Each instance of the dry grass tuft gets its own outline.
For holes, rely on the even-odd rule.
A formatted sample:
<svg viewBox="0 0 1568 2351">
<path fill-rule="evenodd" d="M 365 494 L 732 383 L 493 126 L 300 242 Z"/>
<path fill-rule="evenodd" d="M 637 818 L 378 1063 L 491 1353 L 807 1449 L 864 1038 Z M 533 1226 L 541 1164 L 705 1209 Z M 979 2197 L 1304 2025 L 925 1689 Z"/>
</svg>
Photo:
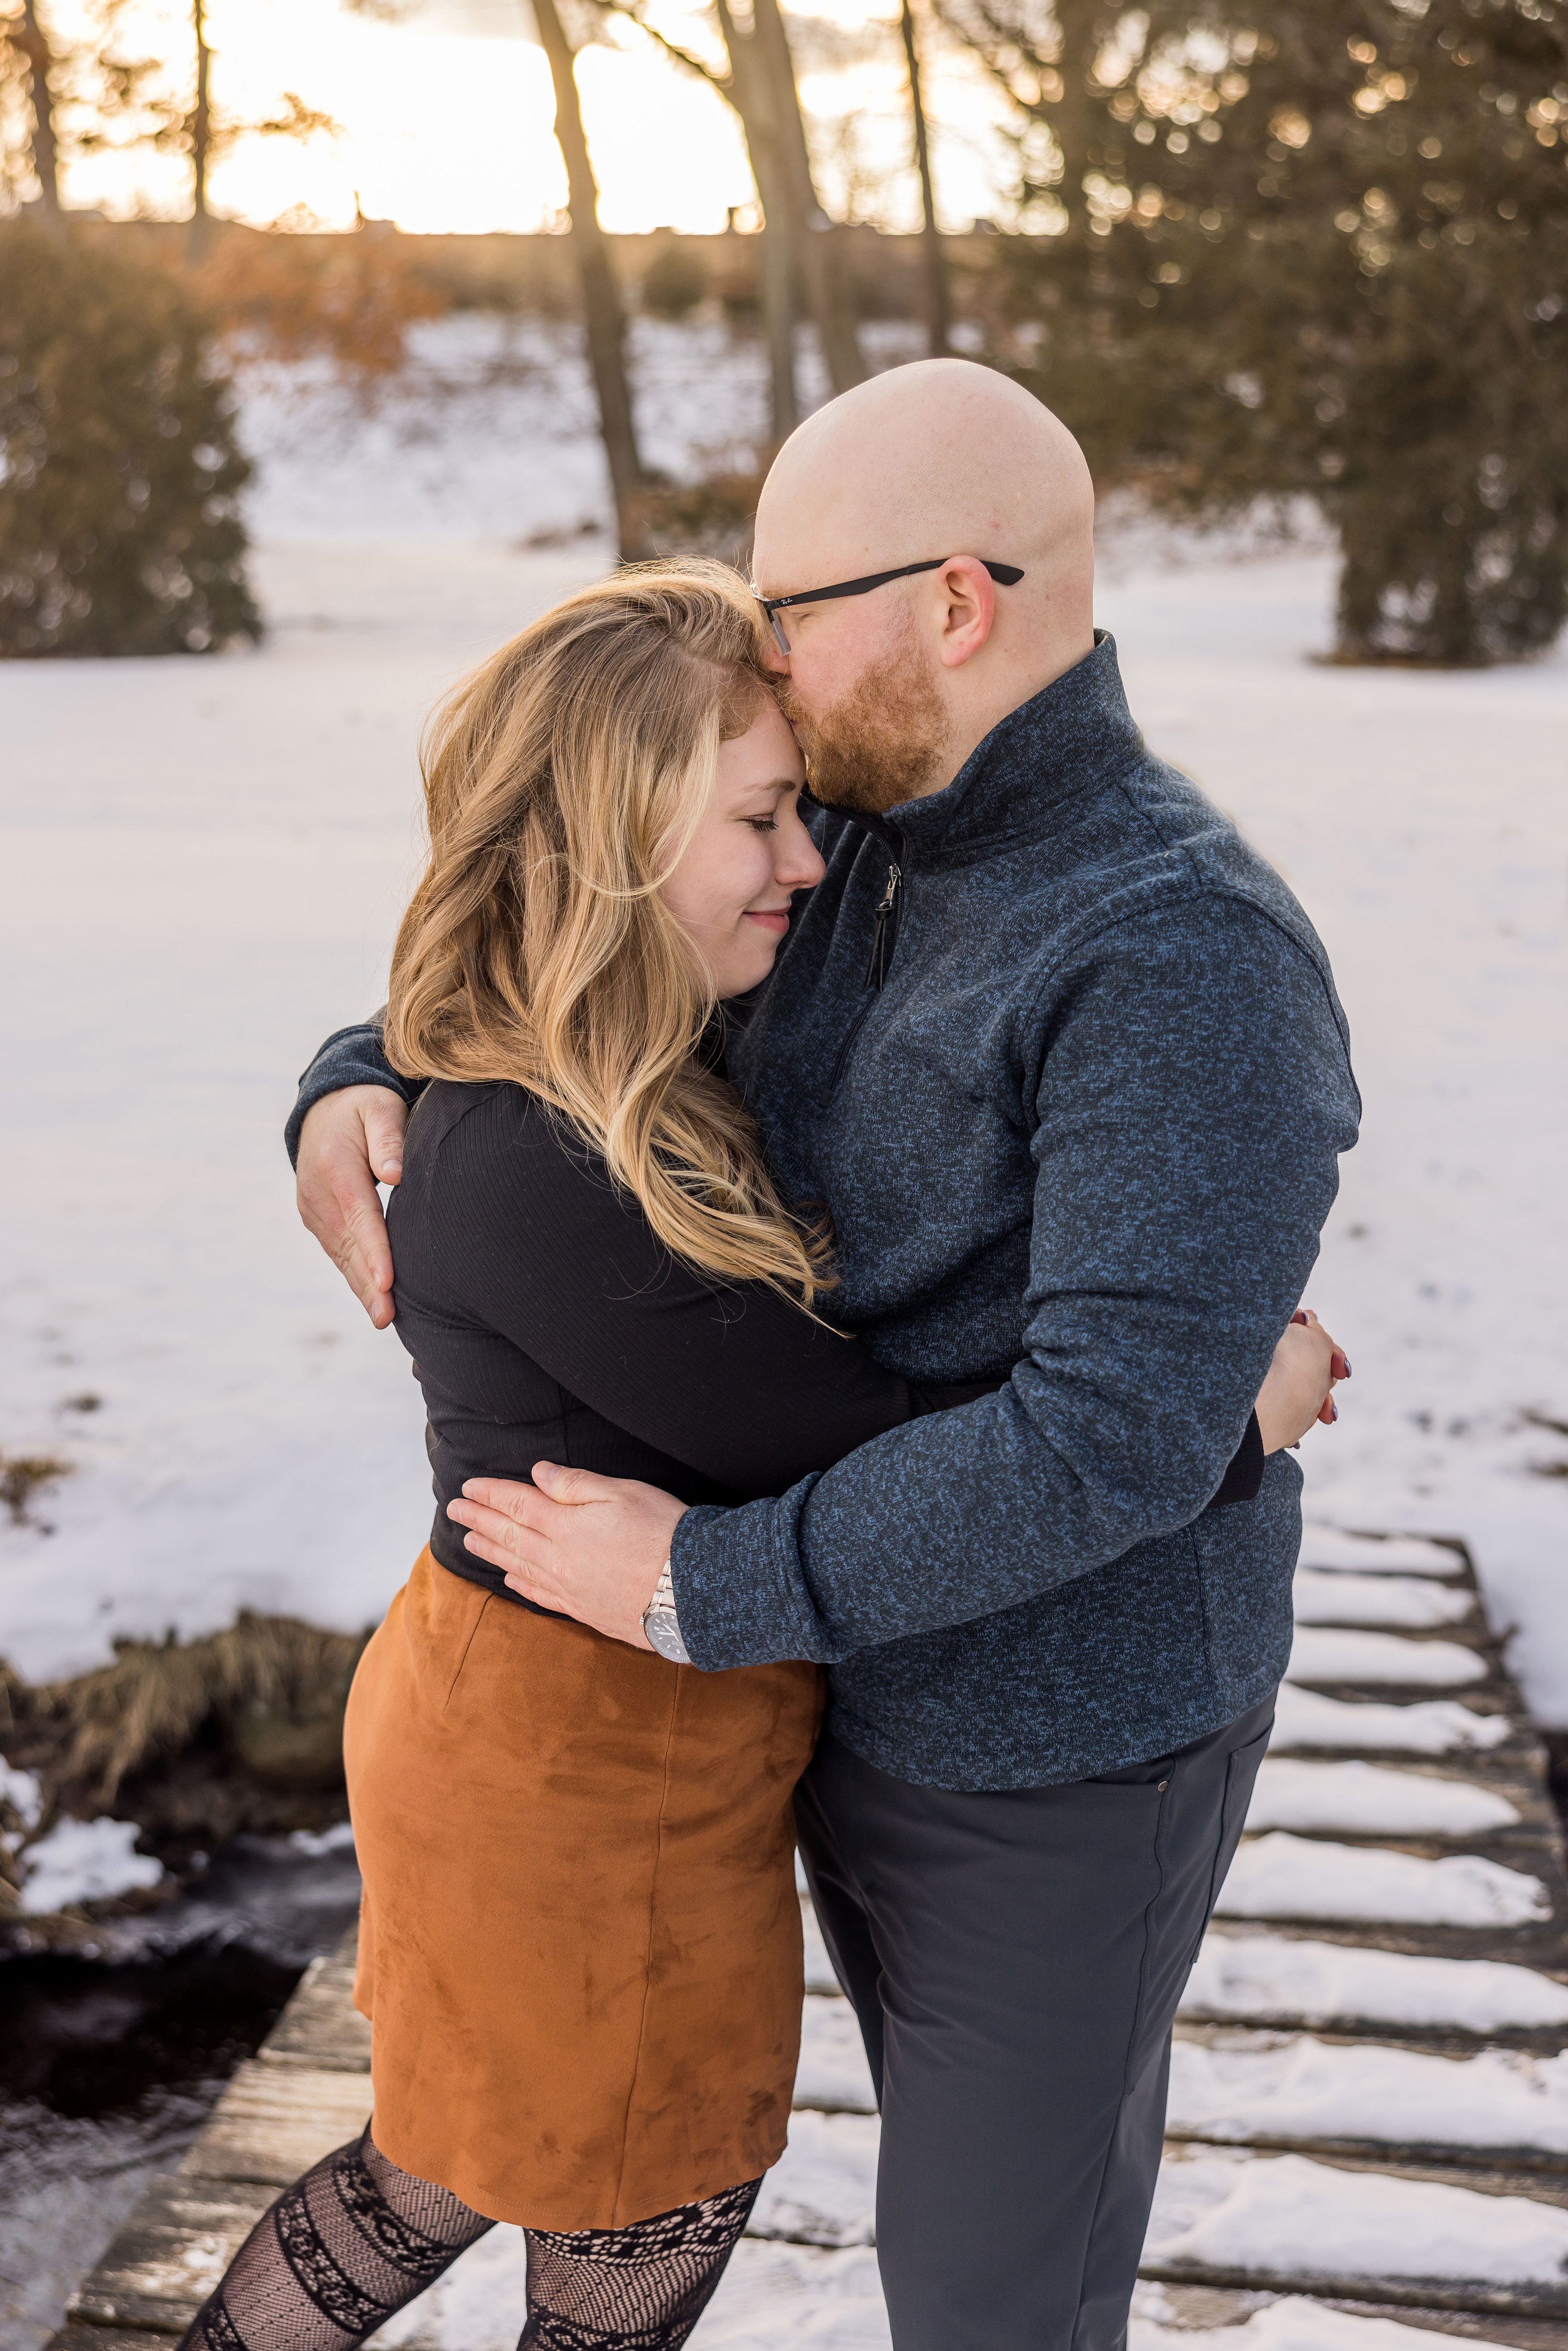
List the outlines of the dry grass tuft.
<svg viewBox="0 0 1568 2351">
<path fill-rule="evenodd" d="M 0 1501 L 8 1509 L 13 1523 L 28 1524 L 31 1502 L 38 1492 L 70 1473 L 71 1464 L 54 1456 L 0 1456 Z"/>
<path fill-rule="evenodd" d="M 343 1706 L 365 1635 L 327 1632 L 297 1620 L 243 1612 L 228 1630 L 188 1643 L 119 1640 L 113 1663 L 89 1674 L 28 1692 L 28 1711 L 54 1753 L 48 1776 L 59 1796 L 72 1802 L 110 1806 L 127 1779 L 188 1749 L 215 1719 L 230 1749 L 259 1767 L 307 1778 L 337 1751 Z"/>
</svg>

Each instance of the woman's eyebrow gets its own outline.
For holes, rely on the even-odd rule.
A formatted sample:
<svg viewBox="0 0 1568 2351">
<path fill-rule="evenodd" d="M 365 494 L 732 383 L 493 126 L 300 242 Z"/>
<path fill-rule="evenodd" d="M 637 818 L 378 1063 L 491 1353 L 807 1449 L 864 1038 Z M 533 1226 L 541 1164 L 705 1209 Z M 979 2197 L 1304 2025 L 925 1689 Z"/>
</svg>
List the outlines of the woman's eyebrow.
<svg viewBox="0 0 1568 2351">
<path fill-rule="evenodd" d="M 804 783 L 797 778 L 756 780 L 735 788 L 737 795 L 742 797 L 754 793 L 770 793 L 776 796 L 790 793 L 800 793 L 805 788 Z"/>
</svg>

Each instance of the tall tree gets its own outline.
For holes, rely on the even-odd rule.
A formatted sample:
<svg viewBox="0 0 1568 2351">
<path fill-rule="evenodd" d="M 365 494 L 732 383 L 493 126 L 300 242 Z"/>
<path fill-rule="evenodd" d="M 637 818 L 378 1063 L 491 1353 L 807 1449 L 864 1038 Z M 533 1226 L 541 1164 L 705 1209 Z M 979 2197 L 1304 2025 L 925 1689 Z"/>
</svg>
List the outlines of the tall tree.
<svg viewBox="0 0 1568 2351">
<path fill-rule="evenodd" d="M 636 433 L 633 402 L 626 359 L 626 323 L 620 291 L 598 214 L 598 186 L 591 162 L 575 74 L 575 51 L 556 0 L 532 0 L 534 21 L 550 74 L 556 110 L 554 131 L 567 172 L 571 246 L 583 308 L 586 343 L 616 516 L 618 549 L 622 561 L 643 560 L 654 552 L 643 513 L 643 497 L 648 483 Z M 349 0 L 361 13 L 394 21 L 409 13 L 412 0 Z"/>
<path fill-rule="evenodd" d="M 946 262 L 936 218 L 927 120 L 923 101 L 915 21 L 911 0 L 901 0 L 901 32 L 906 63 L 915 155 L 922 201 L 924 284 L 929 355 L 936 357 L 950 353 L 951 304 Z"/>
<path fill-rule="evenodd" d="M 716 13 L 729 64 L 728 78 L 717 74 L 685 51 L 679 52 L 730 102 L 739 119 L 763 212 L 762 308 L 769 362 L 772 442 L 778 446 L 795 428 L 800 416 L 794 348 L 794 332 L 803 277 L 798 223 L 787 193 L 778 97 L 759 66 L 753 39 L 739 33 L 727 0 L 716 0 Z"/>
<path fill-rule="evenodd" d="M 33 168 L 45 225 L 53 230 L 60 225 L 59 162 L 51 76 L 54 61 L 49 41 L 37 15 L 36 0 L 22 0 L 19 27 L 9 36 L 26 61 L 32 126 L 30 143 Z"/>
<path fill-rule="evenodd" d="M 776 0 L 754 0 L 750 30 L 738 25 L 728 0 L 714 0 L 715 22 L 725 48 L 723 68 L 664 34 L 650 16 L 648 0 L 595 0 L 603 14 L 628 16 L 676 61 L 700 76 L 730 105 L 739 119 L 764 216 L 763 312 L 770 359 L 774 441 L 783 440 L 800 417 L 792 345 L 794 321 L 802 306 L 815 326 L 835 392 L 863 380 L 865 371 L 855 326 L 853 301 L 841 242 L 815 190 L 789 41 Z"/>
<path fill-rule="evenodd" d="M 192 0 L 195 73 L 193 102 L 189 118 L 189 141 L 193 169 L 193 193 L 190 246 L 193 259 L 201 259 L 210 235 L 210 217 L 207 205 L 207 174 L 213 128 L 210 87 L 211 53 L 205 37 L 204 0 Z"/>
<path fill-rule="evenodd" d="M 598 187 L 591 163 L 575 78 L 574 55 L 554 0 L 532 0 L 536 23 L 550 71 L 556 103 L 556 134 L 567 171 L 573 252 L 583 303 L 587 344 L 616 511 L 619 549 L 622 561 L 641 559 L 653 552 L 641 509 L 646 479 L 637 440 L 625 352 L 625 321 L 620 293 L 598 216 Z"/>
<path fill-rule="evenodd" d="M 821 204 L 814 183 L 792 57 L 779 0 L 752 0 L 753 33 L 763 81 L 774 95 L 787 200 L 795 216 L 809 308 L 817 328 L 832 390 L 839 394 L 862 381 L 866 372 L 856 329 L 853 303 L 842 239 Z"/>
</svg>

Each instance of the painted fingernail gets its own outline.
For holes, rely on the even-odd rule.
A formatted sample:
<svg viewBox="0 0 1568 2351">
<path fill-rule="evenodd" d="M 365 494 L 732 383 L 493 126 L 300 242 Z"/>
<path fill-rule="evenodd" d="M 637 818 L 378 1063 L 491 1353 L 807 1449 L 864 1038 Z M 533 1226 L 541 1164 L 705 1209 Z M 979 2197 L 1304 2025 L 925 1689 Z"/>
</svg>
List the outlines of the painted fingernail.
<svg viewBox="0 0 1568 2351">
<path fill-rule="evenodd" d="M 1341 1357 L 1344 1364 L 1344 1377 L 1349 1378 L 1352 1374 L 1352 1367 L 1348 1357 Z"/>
<path fill-rule="evenodd" d="M 1337 1422 L 1339 1416 L 1337 1404 L 1331 1400 L 1330 1406 L 1331 1422 Z"/>
</svg>

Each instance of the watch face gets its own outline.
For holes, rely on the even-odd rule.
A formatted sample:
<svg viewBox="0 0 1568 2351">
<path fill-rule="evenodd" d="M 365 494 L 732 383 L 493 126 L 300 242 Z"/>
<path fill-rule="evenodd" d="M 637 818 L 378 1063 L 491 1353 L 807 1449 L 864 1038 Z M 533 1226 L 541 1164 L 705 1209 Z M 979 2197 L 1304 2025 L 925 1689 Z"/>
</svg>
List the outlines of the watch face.
<svg viewBox="0 0 1568 2351">
<path fill-rule="evenodd" d="M 674 1613 L 670 1611 L 650 1611 L 644 1620 L 644 1628 L 655 1651 L 669 1661 L 679 1663 L 689 1662 L 689 1656 L 680 1634 Z"/>
</svg>

